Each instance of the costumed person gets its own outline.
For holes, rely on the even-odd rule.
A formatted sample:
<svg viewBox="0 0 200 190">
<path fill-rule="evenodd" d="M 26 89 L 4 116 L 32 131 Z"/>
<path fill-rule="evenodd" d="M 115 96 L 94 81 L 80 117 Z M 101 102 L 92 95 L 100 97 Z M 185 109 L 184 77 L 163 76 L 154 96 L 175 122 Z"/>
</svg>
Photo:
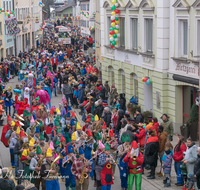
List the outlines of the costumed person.
<svg viewBox="0 0 200 190">
<path fill-rule="evenodd" d="M 24 101 L 18 101 L 14 103 L 19 104 L 19 108 L 17 112 L 18 115 L 22 115 L 25 109 L 28 108 L 29 108 L 28 99 L 26 98 L 24 98 Z"/>
<path fill-rule="evenodd" d="M 7 90 L 6 90 L 4 94 L 5 94 L 4 100 L 5 102 L 6 112 L 6 116 L 7 114 L 9 109 L 9 116 L 11 116 L 11 112 L 12 100 L 12 93 L 11 89 L 12 91 L 12 86 L 11 86 L 7 88 L 9 89 Z"/>
<path fill-rule="evenodd" d="M 44 104 L 45 106 L 49 104 L 51 99 L 50 98 L 50 97 L 47 91 L 45 90 L 39 89 L 41 90 L 37 90 L 34 97 L 35 98 L 39 97 L 39 102 L 40 104 Z"/>
<path fill-rule="evenodd" d="M 60 140 L 60 145 L 59 149 L 60 148 L 59 152 L 58 152 L 58 148 L 57 150 L 58 153 L 61 153 L 63 157 L 63 158 L 60 159 L 59 162 L 60 173 L 62 177 L 62 181 L 65 181 L 64 177 L 65 179 L 65 174 L 63 166 L 62 168 L 63 159 L 66 155 L 65 154 L 66 151 L 65 150 L 66 145 L 65 140 L 66 139 L 62 136 Z"/>
<path fill-rule="evenodd" d="M 4 122 L 3 118 L 3 115 L 5 110 L 3 108 L 4 100 L 0 100 L 0 126 L 3 126 L 3 120 Z"/>
<path fill-rule="evenodd" d="M 35 144 L 39 144 L 40 140 L 39 142 L 40 135 L 40 131 L 38 126 L 37 125 L 33 139 L 35 140 Z"/>
<path fill-rule="evenodd" d="M 143 157 L 142 153 L 139 152 L 139 147 L 136 141 L 133 141 L 131 144 L 131 149 L 129 153 L 127 154 L 123 160 L 123 162 L 128 163 L 129 170 L 128 181 L 128 190 L 132 190 L 133 188 L 134 180 L 135 178 L 135 190 L 141 190 L 142 176 L 142 171 Z"/>
<path fill-rule="evenodd" d="M 60 126 L 57 131 L 56 137 L 55 135 L 53 139 L 53 143 L 55 151 L 55 152 L 59 153 L 60 151 L 60 142 L 62 135 L 62 129 Z M 58 147 L 58 152 L 57 150 Z"/>
<path fill-rule="evenodd" d="M 60 190 L 59 182 L 58 179 L 57 174 L 58 176 L 58 165 L 55 163 L 52 167 L 51 165 L 53 161 L 53 156 L 52 151 L 49 147 L 46 153 L 46 161 L 44 165 L 44 167 L 42 173 L 46 173 L 46 176 L 44 177 L 46 186 L 46 189 L 51 190 Z"/>
<path fill-rule="evenodd" d="M 76 125 L 76 129 L 75 133 L 77 140 L 76 141 L 80 144 L 82 144 L 84 140 L 84 136 L 86 136 L 86 133 L 82 131 L 82 129 L 79 122 L 77 122 Z"/>
<path fill-rule="evenodd" d="M 84 158 L 84 152 L 80 146 L 78 150 L 79 152 L 79 158 L 75 159 L 72 165 L 71 169 L 71 173 L 75 176 L 76 184 L 76 189 L 83 190 L 88 190 L 89 186 L 89 178 L 90 177 L 84 178 L 83 174 L 86 173 L 87 173 L 89 177 L 89 173 L 92 171 L 92 168 L 90 164 L 87 159 Z M 83 180 L 83 183 L 82 183 L 79 181 Z"/>
<path fill-rule="evenodd" d="M 42 185 L 42 190 L 46 190 L 46 188 L 45 181 L 41 175 L 41 169 L 42 165 L 45 160 L 44 156 L 42 156 L 42 151 L 39 145 L 38 147 L 37 145 L 36 150 L 36 154 L 31 160 L 29 167 L 30 170 L 34 171 L 33 177 L 34 176 L 35 178 L 34 179 L 35 187 L 38 189 L 40 189 L 40 182 Z M 40 164 L 38 164 L 38 162 L 40 159 Z"/>
<path fill-rule="evenodd" d="M 111 153 L 110 155 L 110 147 L 109 143 L 106 143 L 105 148 L 104 154 L 102 154 L 99 156 L 98 165 L 100 165 L 102 167 L 101 174 L 101 180 L 102 190 L 111 190 L 111 185 L 115 184 L 113 182 L 112 166 L 115 162 L 114 157 Z"/>
<path fill-rule="evenodd" d="M 120 170 L 120 174 L 121 184 L 121 188 L 122 190 L 126 190 L 128 187 L 127 183 L 128 177 L 128 173 L 127 169 L 128 167 L 128 163 L 125 163 L 123 160 L 127 154 L 129 151 L 130 153 L 130 137 L 128 133 L 125 137 L 124 133 L 122 136 L 122 140 L 123 144 L 120 145 L 118 151 L 118 155 L 120 158 L 120 164 L 119 162 L 120 168 L 119 166 Z"/>
<path fill-rule="evenodd" d="M 38 121 L 42 121 L 44 124 L 44 130 L 46 130 L 46 125 L 45 121 L 46 123 L 47 114 L 45 110 L 45 109 L 44 105 L 40 105 L 39 108 L 38 112 L 36 113 L 36 117 Z"/>
<path fill-rule="evenodd" d="M 31 107 L 32 102 L 31 97 L 32 97 L 32 93 L 28 87 L 26 87 L 23 94 L 22 95 L 21 99 L 22 101 L 26 98 L 28 99 L 28 103 Z"/>
<path fill-rule="evenodd" d="M 32 106 L 31 107 L 31 114 L 35 114 L 36 114 L 39 108 L 39 107 L 38 103 L 40 99 L 38 98 L 40 97 L 38 97 L 34 99 L 33 102 Z M 34 112 L 35 113 L 33 113 L 33 112 Z"/>
<path fill-rule="evenodd" d="M 49 147 L 49 144 L 47 142 L 49 141 L 45 142 L 45 138 L 42 131 L 41 133 L 40 131 L 39 144 L 39 145 L 41 149 L 43 154 L 46 152 Z"/>
<path fill-rule="evenodd" d="M 75 190 L 76 187 L 75 176 L 72 174 L 71 169 L 73 163 L 76 158 L 74 155 L 74 147 L 71 145 L 70 144 L 67 148 L 67 156 L 65 156 L 63 160 L 62 167 L 64 168 L 65 182 L 66 190 L 69 190 L 69 186 L 70 187 L 73 189 L 71 190 Z"/>
<path fill-rule="evenodd" d="M 10 146 L 9 145 L 6 138 L 5 137 L 6 133 L 10 130 L 11 126 L 11 120 L 10 116 L 7 116 L 7 123 L 3 128 L 1 138 L 1 140 L 6 147 Z"/>
<path fill-rule="evenodd" d="M 47 118 L 46 119 L 46 127 L 47 125 L 46 129 L 46 133 L 49 137 L 50 139 L 51 135 L 51 131 L 53 130 L 53 126 L 54 116 L 53 118 L 54 114 L 54 108 L 51 108 L 51 109 Z"/>
<path fill-rule="evenodd" d="M 34 88 L 35 86 L 35 80 L 33 75 L 30 70 L 27 78 L 25 78 L 25 86 L 29 88 Z"/>
</svg>

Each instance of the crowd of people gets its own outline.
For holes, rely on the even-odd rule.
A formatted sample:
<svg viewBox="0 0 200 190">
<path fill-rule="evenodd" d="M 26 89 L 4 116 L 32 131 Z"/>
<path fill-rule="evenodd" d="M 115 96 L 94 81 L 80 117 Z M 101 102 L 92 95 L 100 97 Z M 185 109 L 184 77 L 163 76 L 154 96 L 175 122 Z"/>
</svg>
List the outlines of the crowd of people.
<svg viewBox="0 0 200 190">
<path fill-rule="evenodd" d="M 200 190 L 200 150 L 189 137 L 185 143 L 184 136 L 179 135 L 177 144 L 174 149 L 171 142 L 173 139 L 173 125 L 166 113 L 162 115 L 162 123 L 158 123 L 158 118 L 152 117 L 146 122 L 139 107 L 133 116 L 127 110 L 127 104 L 125 94 L 118 94 L 114 84 L 109 84 L 109 80 L 102 83 L 101 74 L 95 64 L 95 56 L 91 59 L 84 51 L 84 42 L 85 38 L 80 35 L 80 31 L 78 27 L 71 28 L 71 45 L 59 44 L 55 36 L 55 29 L 50 26 L 44 30 L 44 42 L 27 52 L 21 52 L 17 58 L 13 56 L 2 60 L 1 69 L 1 77 L 3 82 L 7 82 L 11 77 L 18 77 L 20 83 L 14 87 L 10 86 L 7 90 L 1 85 L 0 91 L 1 95 L 0 106 L 0 125 L 2 126 L 6 114 L 7 123 L 2 129 L 1 140 L 10 151 L 11 164 L 15 170 L 15 178 L 18 184 L 16 188 L 7 168 L 3 167 L 1 171 L 0 190 L 23 189 L 39 190 L 41 185 L 42 190 L 60 190 L 59 177 L 65 182 L 66 190 L 88 190 L 90 177 L 94 182 L 93 186 L 98 190 L 110 190 L 115 181 L 115 171 L 119 170 L 122 190 L 132 190 L 135 180 L 135 190 L 141 190 L 143 170 L 149 170 L 148 179 L 155 179 L 155 171 L 158 164 L 161 168 L 157 175 L 163 178 L 164 187 L 171 187 L 171 178 L 172 160 L 174 160 L 174 165 L 177 176 L 177 186 L 185 185 L 188 189 L 195 188 L 195 180 Z M 58 94 L 62 94 L 62 98 L 58 105 L 52 105 L 51 99 Z M 82 121 L 78 121 L 77 110 L 82 117 Z M 80 125 L 84 121 L 84 126 Z"/>
</svg>

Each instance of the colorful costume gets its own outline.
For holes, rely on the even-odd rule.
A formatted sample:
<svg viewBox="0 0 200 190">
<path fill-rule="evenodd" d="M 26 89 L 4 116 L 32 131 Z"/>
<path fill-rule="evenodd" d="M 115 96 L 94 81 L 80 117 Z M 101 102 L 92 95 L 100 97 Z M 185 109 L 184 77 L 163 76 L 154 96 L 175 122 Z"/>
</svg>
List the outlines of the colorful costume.
<svg viewBox="0 0 200 190">
<path fill-rule="evenodd" d="M 10 126 L 11 125 L 7 124 L 3 127 L 1 138 L 2 143 L 3 142 L 6 147 L 10 146 L 9 145 L 6 138 L 5 137 L 6 134 L 9 129 L 10 131 Z M 10 116 L 7 116 L 7 122 L 10 121 L 11 121 L 11 120 Z"/>
<path fill-rule="evenodd" d="M 19 108 L 17 112 L 18 115 L 24 114 L 23 113 L 26 108 L 29 108 L 28 99 L 26 98 L 25 97 L 24 101 L 17 101 L 16 104 L 19 104 Z"/>
</svg>

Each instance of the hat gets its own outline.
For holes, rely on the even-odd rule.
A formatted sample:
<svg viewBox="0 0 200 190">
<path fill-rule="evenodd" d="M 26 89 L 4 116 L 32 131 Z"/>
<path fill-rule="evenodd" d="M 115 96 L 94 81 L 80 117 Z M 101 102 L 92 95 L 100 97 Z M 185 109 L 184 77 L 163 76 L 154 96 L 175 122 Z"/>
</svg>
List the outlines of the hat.
<svg viewBox="0 0 200 190">
<path fill-rule="evenodd" d="M 20 137 L 25 137 L 25 135 L 23 131 L 21 129 L 20 133 Z"/>
<path fill-rule="evenodd" d="M 92 134 L 90 130 L 88 128 L 87 132 L 86 132 L 88 137 L 92 136 Z"/>
<path fill-rule="evenodd" d="M 72 134 L 71 140 L 77 140 L 75 132 Z"/>
<path fill-rule="evenodd" d="M 13 120 L 11 123 L 12 128 L 13 127 L 15 126 L 15 122 Z"/>
<path fill-rule="evenodd" d="M 102 138 L 101 134 L 98 132 L 96 134 L 96 140 L 101 140 Z"/>
<path fill-rule="evenodd" d="M 49 147 L 51 150 L 54 150 L 53 142 L 51 140 Z"/>
<path fill-rule="evenodd" d="M 38 97 L 36 97 L 35 100 L 38 101 L 41 99 Z"/>
<path fill-rule="evenodd" d="M 32 117 L 30 122 L 33 123 L 35 122 L 33 116 Z"/>
<path fill-rule="evenodd" d="M 68 151 L 68 155 L 70 153 L 74 153 L 74 147 L 72 145 L 68 145 L 67 149 Z"/>
<path fill-rule="evenodd" d="M 114 135 L 113 130 L 109 130 L 109 137 L 114 137 Z"/>
<path fill-rule="evenodd" d="M 55 145 L 59 145 L 60 143 L 60 141 L 56 141 L 55 144 Z"/>
<path fill-rule="evenodd" d="M 79 122 L 78 123 L 77 121 L 76 126 L 77 131 L 78 129 L 82 129 Z"/>
<path fill-rule="evenodd" d="M 65 138 L 62 136 L 60 140 L 61 142 L 65 142 Z"/>
<path fill-rule="evenodd" d="M 123 142 L 131 142 L 129 134 L 127 132 L 126 138 L 125 136 L 125 141 Z"/>
<path fill-rule="evenodd" d="M 104 149 L 105 147 L 101 141 L 99 141 L 99 149 Z"/>
<path fill-rule="evenodd" d="M 139 147 L 136 141 L 133 141 L 131 144 L 131 149 L 134 148 L 135 149 L 139 148 Z"/>
<path fill-rule="evenodd" d="M 52 108 L 51 107 L 50 114 L 54 114 L 54 108 Z"/>
<path fill-rule="evenodd" d="M 153 126 L 150 124 L 149 123 L 146 127 L 147 130 L 150 130 Z"/>
<path fill-rule="evenodd" d="M 90 123 L 91 119 L 92 118 L 88 117 L 85 122 L 86 122 Z"/>
<path fill-rule="evenodd" d="M 12 86 L 11 86 L 9 87 L 8 88 L 8 89 L 12 89 Z"/>
<path fill-rule="evenodd" d="M 10 121 L 11 121 L 11 119 L 9 115 L 7 115 L 7 122 Z"/>
<path fill-rule="evenodd" d="M 59 121 L 56 120 L 54 121 L 55 127 L 61 126 L 60 125 Z"/>
<path fill-rule="evenodd" d="M 70 112 L 67 112 L 66 117 L 69 118 L 70 118 Z"/>
<path fill-rule="evenodd" d="M 21 126 L 21 125 L 19 121 L 15 121 L 17 122 L 15 123 L 17 127 L 20 126 Z"/>
<path fill-rule="evenodd" d="M 56 107 L 56 111 L 59 116 L 61 113 L 59 109 L 57 108 Z"/>
<path fill-rule="evenodd" d="M 107 128 L 107 126 L 105 122 L 104 121 L 102 128 L 105 129 Z"/>
<path fill-rule="evenodd" d="M 26 116 L 31 116 L 31 113 L 26 110 L 24 110 L 23 115 Z"/>
<path fill-rule="evenodd" d="M 37 125 L 35 132 L 36 133 L 40 133 L 39 127 Z"/>
<path fill-rule="evenodd" d="M 80 146 L 79 148 L 79 155 L 84 154 L 84 152 L 82 148 Z"/>
<path fill-rule="evenodd" d="M 49 148 L 48 148 L 46 153 L 46 157 L 52 157 L 52 150 Z"/>
<path fill-rule="evenodd" d="M 71 115 L 71 117 L 75 117 L 75 115 L 74 110 Z"/>
<path fill-rule="evenodd" d="M 95 121 L 99 121 L 99 119 L 98 115 L 95 115 Z"/>
<path fill-rule="evenodd" d="M 92 122 L 96 120 L 93 118 L 95 118 L 94 115 L 92 115 L 91 120 Z"/>
<path fill-rule="evenodd" d="M 31 142 L 34 144 L 35 144 L 35 141 L 32 137 L 30 141 Z"/>
<path fill-rule="evenodd" d="M 34 145 L 34 144 L 31 140 L 29 143 L 29 148 L 30 146 L 33 147 Z"/>
<path fill-rule="evenodd" d="M 110 151 L 110 146 L 108 142 L 107 142 L 105 146 L 105 151 Z"/>
<path fill-rule="evenodd" d="M 124 133 L 123 132 L 121 139 L 121 140 L 124 144 L 126 137 Z"/>
<path fill-rule="evenodd" d="M 43 127 L 43 123 L 44 122 L 40 121 L 38 127 L 42 127 L 41 128 Z"/>
<path fill-rule="evenodd" d="M 43 133 L 41 131 L 40 136 L 40 140 L 45 140 Z"/>
<path fill-rule="evenodd" d="M 37 145 L 36 150 L 36 154 L 42 154 L 42 151 L 39 145 L 38 147 Z"/>
<path fill-rule="evenodd" d="M 60 126 L 57 131 L 58 135 L 60 133 L 62 133 L 62 128 Z"/>
<path fill-rule="evenodd" d="M 20 134 L 20 129 L 21 128 L 17 127 L 16 134 Z"/>
</svg>

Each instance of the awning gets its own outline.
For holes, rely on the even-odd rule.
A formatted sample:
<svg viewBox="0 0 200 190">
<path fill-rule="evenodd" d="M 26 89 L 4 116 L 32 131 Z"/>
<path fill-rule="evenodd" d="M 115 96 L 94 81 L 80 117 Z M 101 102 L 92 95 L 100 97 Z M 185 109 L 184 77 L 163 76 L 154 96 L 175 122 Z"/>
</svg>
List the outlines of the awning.
<svg viewBox="0 0 200 190">
<path fill-rule="evenodd" d="M 199 85 L 199 80 L 197 79 L 192 78 L 179 75 L 175 74 L 173 74 L 173 80 L 179 81 L 191 84 L 195 85 Z"/>
</svg>

